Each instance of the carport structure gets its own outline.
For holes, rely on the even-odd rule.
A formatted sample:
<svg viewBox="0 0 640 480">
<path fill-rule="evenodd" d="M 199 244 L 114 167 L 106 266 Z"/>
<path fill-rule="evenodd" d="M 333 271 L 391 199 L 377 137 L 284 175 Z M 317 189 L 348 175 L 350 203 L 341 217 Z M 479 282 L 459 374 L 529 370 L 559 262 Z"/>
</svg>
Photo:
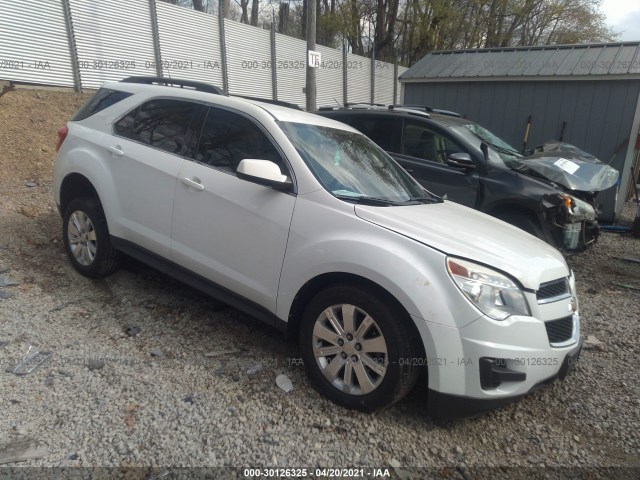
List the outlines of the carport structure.
<svg viewBox="0 0 640 480">
<path fill-rule="evenodd" d="M 620 172 L 619 185 L 601 193 L 598 198 L 603 208 L 600 220 L 613 221 L 621 212 L 631 186 L 631 170 L 638 160 L 640 119 L 640 42 L 484 49 L 431 52 L 400 76 L 402 100 L 404 104 L 421 104 L 455 111 L 493 131 L 518 149 L 523 147 L 525 132 L 529 130 L 527 149 L 550 140 L 559 140 L 575 145 L 608 163 Z"/>
</svg>

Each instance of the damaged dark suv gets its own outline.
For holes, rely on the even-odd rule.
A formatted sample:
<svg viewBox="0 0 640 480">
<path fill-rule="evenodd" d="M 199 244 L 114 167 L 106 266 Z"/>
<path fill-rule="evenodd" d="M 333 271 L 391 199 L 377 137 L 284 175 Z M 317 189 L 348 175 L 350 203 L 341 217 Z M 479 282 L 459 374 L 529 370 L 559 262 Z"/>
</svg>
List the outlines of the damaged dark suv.
<svg viewBox="0 0 640 480">
<path fill-rule="evenodd" d="M 574 146 L 558 142 L 550 142 L 522 154 L 495 135 L 479 125 L 450 112 L 422 107 L 392 107 L 353 106 L 346 108 L 321 108 L 318 114 L 346 123 L 361 131 L 389 153 L 428 190 L 456 202 L 487 213 L 522 229 L 544 240 L 566 254 L 578 253 L 595 242 L 599 235 L 597 193 L 615 185 L 618 178 L 617 171 Z"/>
</svg>

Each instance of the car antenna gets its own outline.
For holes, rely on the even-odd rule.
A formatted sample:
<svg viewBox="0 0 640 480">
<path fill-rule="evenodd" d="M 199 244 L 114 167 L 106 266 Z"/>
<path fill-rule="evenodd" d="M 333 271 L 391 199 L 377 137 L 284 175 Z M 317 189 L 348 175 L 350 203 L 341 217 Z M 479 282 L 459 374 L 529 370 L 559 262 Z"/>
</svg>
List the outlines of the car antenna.
<svg viewBox="0 0 640 480">
<path fill-rule="evenodd" d="M 341 106 L 340 103 L 334 98 L 336 97 L 332 97 L 334 101 L 340 109 Z"/>
</svg>

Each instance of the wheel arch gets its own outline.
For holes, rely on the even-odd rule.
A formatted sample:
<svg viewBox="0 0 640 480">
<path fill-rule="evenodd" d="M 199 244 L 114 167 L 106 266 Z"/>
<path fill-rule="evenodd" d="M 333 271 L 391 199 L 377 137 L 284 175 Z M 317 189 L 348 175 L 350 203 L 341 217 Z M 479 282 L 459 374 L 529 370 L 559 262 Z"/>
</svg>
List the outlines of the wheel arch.
<svg viewBox="0 0 640 480">
<path fill-rule="evenodd" d="M 305 283 L 298 291 L 295 296 L 289 311 L 286 334 L 288 339 L 297 339 L 299 334 L 301 320 L 306 306 L 311 299 L 318 293 L 329 286 L 339 284 L 348 284 L 372 291 L 392 303 L 393 307 L 402 313 L 409 329 L 419 338 L 420 333 L 417 327 L 412 320 L 410 314 L 401 302 L 389 291 L 377 283 L 367 278 L 356 274 L 344 272 L 328 272 L 316 276 Z M 424 347 L 423 342 L 419 342 L 421 351 L 420 354 L 424 356 Z"/>
<path fill-rule="evenodd" d="M 63 180 L 60 187 L 60 210 L 63 215 L 68 205 L 73 199 L 83 197 L 96 197 L 100 202 L 100 197 L 93 183 L 85 176 L 79 173 L 70 173 Z"/>
</svg>

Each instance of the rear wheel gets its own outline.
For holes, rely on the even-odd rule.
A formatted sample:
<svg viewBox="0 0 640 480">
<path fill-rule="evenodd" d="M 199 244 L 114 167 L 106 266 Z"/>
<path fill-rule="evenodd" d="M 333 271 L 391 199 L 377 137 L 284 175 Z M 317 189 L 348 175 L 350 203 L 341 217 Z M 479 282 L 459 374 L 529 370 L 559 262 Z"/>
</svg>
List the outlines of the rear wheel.
<svg viewBox="0 0 640 480">
<path fill-rule="evenodd" d="M 100 202 L 96 199 L 88 197 L 82 197 L 71 201 L 67 206 L 63 220 L 63 237 L 65 248 L 72 264 L 77 271 L 83 275 L 94 278 L 105 276 L 117 269 L 119 262 L 119 253 L 111 246 L 107 223 Z"/>
<path fill-rule="evenodd" d="M 338 285 L 322 291 L 314 297 L 305 310 L 300 331 L 300 344 L 304 362 L 313 385 L 321 393 L 333 401 L 345 406 L 366 411 L 372 411 L 391 405 L 406 395 L 415 384 L 419 373 L 416 358 L 420 349 L 415 335 L 410 334 L 407 315 L 385 301 L 380 296 L 350 285 Z"/>
</svg>

